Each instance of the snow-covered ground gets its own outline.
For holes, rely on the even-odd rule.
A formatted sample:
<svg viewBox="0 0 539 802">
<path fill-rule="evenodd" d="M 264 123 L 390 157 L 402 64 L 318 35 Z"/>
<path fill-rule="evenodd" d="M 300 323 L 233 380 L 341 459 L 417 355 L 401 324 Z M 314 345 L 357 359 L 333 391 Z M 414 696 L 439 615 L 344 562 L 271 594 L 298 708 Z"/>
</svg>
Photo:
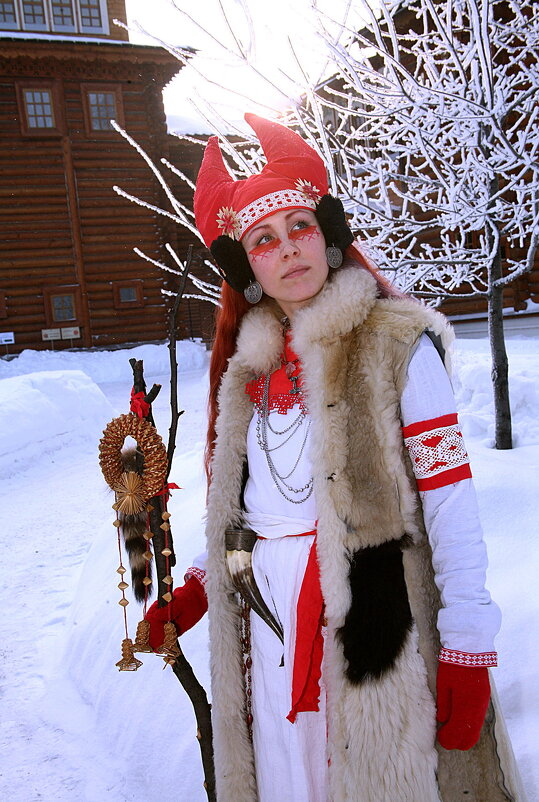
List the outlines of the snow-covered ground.
<svg viewBox="0 0 539 802">
<path fill-rule="evenodd" d="M 144 358 L 148 384 L 159 381 L 165 385 L 153 408 L 159 429 L 165 439 L 168 431 L 168 352 L 164 346 L 142 346 L 132 350 L 91 353 L 26 352 L 11 362 L 0 360 L 0 474 L 6 515 L 2 529 L 3 580 L 0 584 L 0 638 L 1 748 L 0 798 L 9 802 L 73 802 L 156 802 L 164 797 L 177 802 L 203 802 L 202 777 L 192 709 L 175 676 L 156 655 L 142 655 L 144 666 L 135 673 L 117 672 L 123 626 L 116 572 L 118 558 L 112 501 L 97 464 L 97 444 L 103 427 L 114 415 L 127 411 L 131 384 L 128 358 Z M 539 800 L 539 692 L 536 678 L 539 655 L 538 535 L 539 465 L 539 340 L 516 339 L 508 341 L 516 448 L 506 453 L 491 449 L 493 427 L 487 342 L 479 340 L 458 340 L 455 358 L 455 387 L 464 434 L 470 452 L 490 557 L 489 586 L 505 617 L 497 643 L 501 665 L 493 672 L 529 800 Z M 174 578 L 179 585 L 192 557 L 203 549 L 204 482 L 202 469 L 208 358 L 202 346 L 185 342 L 179 344 L 181 420 L 172 480 L 182 485 L 169 502 L 178 559 Z M 202 683 L 208 688 L 207 629 L 204 621 L 181 639 L 184 650 Z M 135 603 L 128 608 L 132 636 L 141 611 Z"/>
</svg>

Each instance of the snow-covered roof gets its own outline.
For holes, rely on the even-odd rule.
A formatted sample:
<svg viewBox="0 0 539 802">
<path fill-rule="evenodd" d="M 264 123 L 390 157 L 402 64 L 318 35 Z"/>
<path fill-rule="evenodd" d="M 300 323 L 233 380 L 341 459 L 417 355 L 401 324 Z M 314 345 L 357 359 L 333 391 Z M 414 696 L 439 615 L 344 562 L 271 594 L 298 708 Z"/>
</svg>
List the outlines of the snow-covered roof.
<svg viewBox="0 0 539 802">
<path fill-rule="evenodd" d="M 58 35 L 47 32 L 38 33 L 25 31 L 21 32 L 5 30 L 0 30 L 0 39 L 19 40 L 38 40 L 50 42 L 72 42 L 102 45 L 119 45 L 139 48 L 142 49 L 155 49 L 156 45 L 143 44 L 126 40 L 115 40 L 108 38 L 82 36 L 62 34 Z M 187 46 L 177 46 L 182 52 L 195 50 Z"/>
<path fill-rule="evenodd" d="M 167 125 L 168 132 L 172 134 L 200 135 L 207 136 L 215 134 L 215 130 L 205 121 L 203 117 L 198 117 L 195 112 L 191 115 L 187 113 L 183 114 L 172 113 L 166 115 Z M 237 128 L 232 127 L 223 133 L 231 135 L 237 134 Z"/>
</svg>

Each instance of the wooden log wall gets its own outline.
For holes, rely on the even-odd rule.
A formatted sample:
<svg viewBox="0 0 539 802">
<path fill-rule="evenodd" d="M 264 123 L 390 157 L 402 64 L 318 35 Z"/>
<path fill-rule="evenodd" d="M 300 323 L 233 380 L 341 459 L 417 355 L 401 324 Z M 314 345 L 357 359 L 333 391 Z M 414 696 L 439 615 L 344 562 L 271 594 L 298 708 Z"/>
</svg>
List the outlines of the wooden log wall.
<svg viewBox="0 0 539 802">
<path fill-rule="evenodd" d="M 140 156 L 115 132 L 97 133 L 86 130 L 83 105 L 87 82 L 120 90 L 124 127 L 154 159 L 167 154 L 167 136 L 160 89 L 177 70 L 176 62 L 165 65 L 133 63 L 121 55 L 129 50 L 118 45 L 118 58 L 93 60 L 48 58 L 38 63 L 29 58 L 0 58 L 0 288 L 5 296 L 5 316 L 0 319 L 0 331 L 16 331 L 16 344 L 8 349 L 14 353 L 26 348 L 49 348 L 51 344 L 41 341 L 41 329 L 63 325 L 47 322 L 45 289 L 76 285 L 80 290 L 79 319 L 66 325 L 81 325 L 81 340 L 56 340 L 53 347 L 96 346 L 162 339 L 166 337 L 166 305 L 160 290 L 168 283 L 163 273 L 140 259 L 132 250 L 136 245 L 153 258 L 162 258 L 166 227 L 157 215 L 118 196 L 111 187 L 116 184 L 156 207 L 164 203 L 159 186 Z M 63 131 L 53 136 L 23 136 L 21 127 L 15 82 L 37 75 L 36 84 L 50 76 L 56 80 Z M 143 307 L 114 309 L 113 282 L 143 281 Z"/>
</svg>

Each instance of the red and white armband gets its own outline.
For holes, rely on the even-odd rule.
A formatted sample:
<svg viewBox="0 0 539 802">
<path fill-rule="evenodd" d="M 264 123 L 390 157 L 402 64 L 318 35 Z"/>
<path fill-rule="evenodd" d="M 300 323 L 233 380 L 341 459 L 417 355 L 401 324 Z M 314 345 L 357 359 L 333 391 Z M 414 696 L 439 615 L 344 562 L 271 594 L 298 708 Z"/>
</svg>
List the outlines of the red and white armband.
<svg viewBox="0 0 539 802">
<path fill-rule="evenodd" d="M 456 413 L 451 413 L 427 420 L 412 423 L 402 428 L 405 445 L 408 451 L 419 491 L 425 491 L 446 486 L 471 477 L 471 471 L 467 452 L 465 448 Z"/>
</svg>

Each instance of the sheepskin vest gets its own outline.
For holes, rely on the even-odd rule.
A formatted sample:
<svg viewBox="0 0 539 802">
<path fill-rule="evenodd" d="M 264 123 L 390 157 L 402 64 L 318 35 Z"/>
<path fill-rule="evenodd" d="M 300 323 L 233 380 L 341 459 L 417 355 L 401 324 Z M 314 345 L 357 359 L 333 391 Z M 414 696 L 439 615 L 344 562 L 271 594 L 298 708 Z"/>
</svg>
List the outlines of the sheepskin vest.
<svg viewBox="0 0 539 802">
<path fill-rule="evenodd" d="M 406 380 L 408 362 L 421 333 L 429 329 L 447 345 L 451 335 L 443 317 L 412 300 L 377 299 L 375 279 L 365 271 L 350 265 L 336 273 L 309 305 L 296 312 L 291 343 L 302 362 L 303 392 L 311 418 L 311 453 L 318 518 L 318 559 L 328 627 L 323 666 L 327 694 L 329 789 L 331 802 L 434 802 L 461 799 L 462 787 L 455 785 L 455 773 L 465 780 L 466 799 L 492 801 L 512 798 L 484 788 L 485 772 L 478 772 L 472 755 L 446 752 L 437 770 L 434 694 L 438 638 L 435 624 L 439 603 L 411 465 L 403 445 L 398 403 Z M 246 433 L 254 408 L 244 388 L 247 382 L 278 367 L 284 339 L 281 324 L 270 306 L 251 309 L 242 322 L 236 349 L 221 383 L 207 522 L 208 568 L 206 588 L 209 602 L 213 727 L 218 802 L 257 802 L 253 751 L 246 727 L 242 652 L 239 636 L 240 608 L 225 562 L 224 528 L 242 523 L 241 494 L 246 456 Z M 361 589 L 370 564 L 363 556 L 387 550 L 398 552 L 411 618 L 400 634 L 402 641 L 377 678 L 354 666 L 353 609 L 359 605 L 353 598 L 350 579 Z M 387 579 L 381 601 L 371 607 L 375 621 L 391 624 L 393 604 L 402 605 Z M 369 651 L 369 629 L 359 610 L 367 632 L 358 633 L 364 655 Z"/>
</svg>

